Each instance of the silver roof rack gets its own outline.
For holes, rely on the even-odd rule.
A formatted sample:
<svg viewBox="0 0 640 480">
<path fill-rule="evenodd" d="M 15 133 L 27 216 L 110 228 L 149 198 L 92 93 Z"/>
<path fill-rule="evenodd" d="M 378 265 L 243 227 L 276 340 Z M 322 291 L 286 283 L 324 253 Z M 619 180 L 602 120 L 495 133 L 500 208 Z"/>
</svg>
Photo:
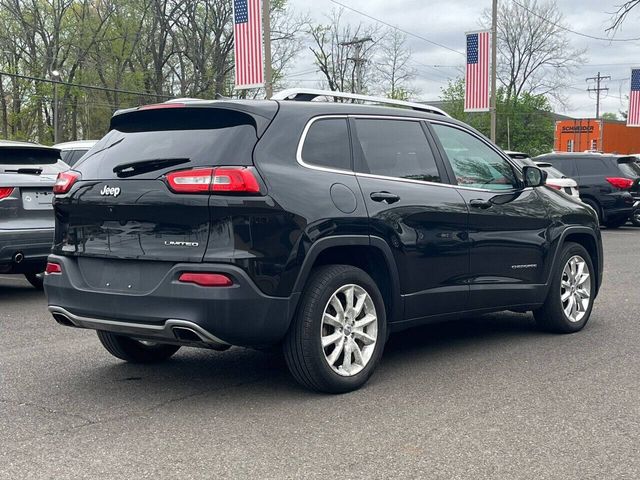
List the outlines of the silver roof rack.
<svg viewBox="0 0 640 480">
<path fill-rule="evenodd" d="M 277 93 L 272 96 L 272 100 L 286 100 L 311 101 L 319 97 L 327 97 L 357 100 L 374 103 L 409 108 L 414 110 L 428 113 L 437 114 L 449 117 L 447 113 L 440 109 L 426 104 L 391 99 L 383 97 L 372 96 L 334 91 L 316 89 L 294 88 L 290 88 Z"/>
</svg>

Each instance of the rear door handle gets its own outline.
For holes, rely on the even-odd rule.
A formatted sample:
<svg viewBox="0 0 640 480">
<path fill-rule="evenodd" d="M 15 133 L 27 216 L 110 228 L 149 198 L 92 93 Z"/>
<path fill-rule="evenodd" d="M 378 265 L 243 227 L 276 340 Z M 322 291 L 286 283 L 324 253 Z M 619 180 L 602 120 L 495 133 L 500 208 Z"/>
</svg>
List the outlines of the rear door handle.
<svg viewBox="0 0 640 480">
<path fill-rule="evenodd" d="M 471 207 L 481 209 L 486 209 L 490 208 L 493 204 L 489 201 L 480 199 L 473 199 L 469 202 Z"/>
<path fill-rule="evenodd" d="M 370 194 L 370 198 L 376 202 L 384 202 L 388 204 L 394 203 L 400 200 L 400 198 L 398 195 L 384 191 L 379 192 L 374 192 Z"/>
</svg>

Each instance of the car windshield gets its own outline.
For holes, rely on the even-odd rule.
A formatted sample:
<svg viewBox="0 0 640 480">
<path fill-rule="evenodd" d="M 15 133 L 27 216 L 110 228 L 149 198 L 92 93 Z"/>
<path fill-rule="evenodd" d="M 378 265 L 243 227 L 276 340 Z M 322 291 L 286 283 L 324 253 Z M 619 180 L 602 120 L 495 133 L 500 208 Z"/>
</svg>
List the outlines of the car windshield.
<svg viewBox="0 0 640 480">
<path fill-rule="evenodd" d="M 629 177 L 636 178 L 640 177 L 640 160 L 633 158 L 628 158 L 626 159 L 619 159 L 618 161 L 619 167 L 621 171 L 625 176 Z"/>
</svg>

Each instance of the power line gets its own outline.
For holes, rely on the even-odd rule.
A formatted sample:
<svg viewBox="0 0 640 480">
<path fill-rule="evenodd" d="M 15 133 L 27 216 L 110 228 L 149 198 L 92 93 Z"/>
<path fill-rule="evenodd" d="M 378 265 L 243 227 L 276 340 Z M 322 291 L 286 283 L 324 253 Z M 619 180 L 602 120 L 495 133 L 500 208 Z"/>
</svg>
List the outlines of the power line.
<svg viewBox="0 0 640 480">
<path fill-rule="evenodd" d="M 157 99 L 170 99 L 175 97 L 168 95 L 156 94 L 143 92 L 139 92 L 116 89 L 105 87 L 94 86 L 54 80 L 19 74 L 0 71 L 0 76 L 5 75 L 11 77 L 43 82 L 54 84 L 63 85 L 93 90 L 113 92 L 140 96 L 153 97 Z"/>
<path fill-rule="evenodd" d="M 634 38 L 620 39 L 601 37 L 586 34 L 568 28 L 556 22 L 554 22 L 546 18 L 522 4 L 515 0 L 513 0 L 513 3 L 522 8 L 531 14 L 556 27 L 563 30 L 576 35 L 594 40 L 604 41 L 611 42 L 633 42 L 640 41 L 640 37 Z"/>
<path fill-rule="evenodd" d="M 344 4 L 336 0 L 329 0 L 333 3 L 358 14 L 389 27 L 413 37 L 417 38 L 431 44 L 450 51 L 464 56 L 464 53 L 455 49 L 434 41 L 422 36 L 398 27 L 370 15 L 354 8 Z"/>
<path fill-rule="evenodd" d="M 589 92 L 596 92 L 596 119 L 600 119 L 600 104 L 601 92 L 608 92 L 610 88 L 606 87 L 601 87 L 601 82 L 604 81 L 611 80 L 611 76 L 602 76 L 599 71 L 596 77 L 590 77 L 586 79 L 587 82 L 592 81 L 596 81 L 596 87 L 594 88 L 590 87 L 586 90 Z"/>
</svg>

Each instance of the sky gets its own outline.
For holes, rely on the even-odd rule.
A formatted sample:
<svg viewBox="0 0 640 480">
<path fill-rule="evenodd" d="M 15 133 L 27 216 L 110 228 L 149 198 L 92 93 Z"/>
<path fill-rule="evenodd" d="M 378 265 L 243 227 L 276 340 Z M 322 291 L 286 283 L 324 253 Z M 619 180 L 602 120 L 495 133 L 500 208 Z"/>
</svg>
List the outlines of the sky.
<svg viewBox="0 0 640 480">
<path fill-rule="evenodd" d="M 465 50 L 465 32 L 479 29 L 482 12 L 491 6 L 491 0 L 338 0 L 343 4 L 377 19 L 460 52 Z M 586 91 L 590 85 L 585 79 L 600 74 L 612 77 L 604 86 L 611 88 L 601 103 L 601 112 L 617 112 L 628 108 L 626 97 L 630 88 L 630 69 L 634 66 L 640 66 L 640 41 L 614 42 L 589 39 L 567 32 L 568 49 L 586 49 L 586 62 L 577 69 L 570 79 L 571 87 L 563 92 L 568 100 L 567 106 L 554 105 L 557 112 L 578 118 L 595 117 L 595 95 Z M 464 65 L 464 56 L 415 37 L 407 36 L 407 43 L 412 52 L 413 65 L 417 73 L 415 83 L 420 92 L 418 100 L 438 100 L 442 89 L 449 80 L 460 75 Z M 566 26 L 574 31 L 599 37 L 607 37 L 605 30 L 611 22 L 611 14 L 623 0 L 557 0 L 558 9 L 564 14 Z M 292 69 L 292 86 L 318 87 L 321 75 L 313 72 L 315 65 L 306 47 L 298 56 Z M 341 8 L 330 0 L 289 0 L 290 5 L 296 13 L 308 13 L 314 22 L 327 22 L 326 16 L 331 10 Z M 631 14 L 613 38 L 621 39 L 640 37 L 640 6 L 637 11 Z M 375 24 L 376 21 L 345 8 L 344 17 L 350 24 Z"/>
</svg>

